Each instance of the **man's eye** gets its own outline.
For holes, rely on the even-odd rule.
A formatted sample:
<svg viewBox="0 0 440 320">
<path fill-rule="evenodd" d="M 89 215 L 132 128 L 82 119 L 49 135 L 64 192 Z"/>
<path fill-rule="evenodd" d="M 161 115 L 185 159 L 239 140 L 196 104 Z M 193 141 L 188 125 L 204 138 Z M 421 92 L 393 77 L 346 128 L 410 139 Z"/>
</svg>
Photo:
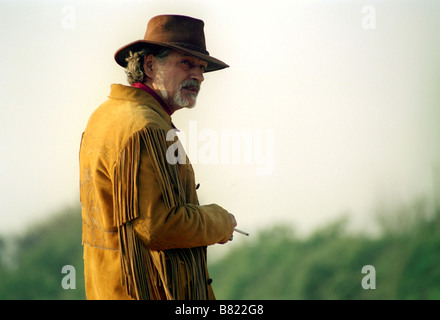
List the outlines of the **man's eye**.
<svg viewBox="0 0 440 320">
<path fill-rule="evenodd" d="M 189 60 L 182 60 L 182 62 L 181 63 L 186 65 L 191 66 L 191 64 Z"/>
</svg>

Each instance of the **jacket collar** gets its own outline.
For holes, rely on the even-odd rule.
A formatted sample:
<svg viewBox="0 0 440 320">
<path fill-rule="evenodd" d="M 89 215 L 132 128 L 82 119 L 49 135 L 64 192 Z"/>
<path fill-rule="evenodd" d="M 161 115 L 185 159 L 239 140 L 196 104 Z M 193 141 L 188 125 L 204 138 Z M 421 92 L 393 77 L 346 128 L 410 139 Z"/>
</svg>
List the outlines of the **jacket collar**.
<svg viewBox="0 0 440 320">
<path fill-rule="evenodd" d="M 135 101 L 143 105 L 145 105 L 157 112 L 157 113 L 172 126 L 171 117 L 161 104 L 164 103 L 156 94 L 154 95 L 147 91 L 141 88 L 133 87 L 128 86 L 120 84 L 112 84 L 110 93 L 109 98 L 114 99 L 118 99 L 131 101 Z"/>
<path fill-rule="evenodd" d="M 172 114 L 172 113 L 167 105 L 164 101 L 153 89 L 142 83 L 138 82 L 131 85 L 133 87 L 141 89 L 145 91 L 154 97 L 160 103 L 162 107 L 170 117 Z"/>
</svg>

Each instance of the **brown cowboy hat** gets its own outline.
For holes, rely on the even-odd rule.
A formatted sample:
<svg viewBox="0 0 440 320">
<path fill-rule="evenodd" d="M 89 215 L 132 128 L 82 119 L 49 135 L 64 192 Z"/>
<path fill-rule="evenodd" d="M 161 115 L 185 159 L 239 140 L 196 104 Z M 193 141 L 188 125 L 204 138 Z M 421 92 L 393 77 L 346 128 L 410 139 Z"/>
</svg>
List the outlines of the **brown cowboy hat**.
<svg viewBox="0 0 440 320">
<path fill-rule="evenodd" d="M 205 72 L 215 71 L 229 67 L 227 64 L 209 55 L 209 53 L 206 49 L 205 38 L 203 28 L 205 23 L 201 20 L 185 16 L 175 15 L 161 15 L 152 18 L 148 23 L 146 32 L 143 40 L 137 40 L 119 49 L 115 54 L 115 59 L 118 64 L 123 67 L 127 66 L 126 58 L 128 57 L 130 51 L 135 52 L 147 47 L 160 46 L 171 48 L 199 58 L 209 63 Z"/>
</svg>

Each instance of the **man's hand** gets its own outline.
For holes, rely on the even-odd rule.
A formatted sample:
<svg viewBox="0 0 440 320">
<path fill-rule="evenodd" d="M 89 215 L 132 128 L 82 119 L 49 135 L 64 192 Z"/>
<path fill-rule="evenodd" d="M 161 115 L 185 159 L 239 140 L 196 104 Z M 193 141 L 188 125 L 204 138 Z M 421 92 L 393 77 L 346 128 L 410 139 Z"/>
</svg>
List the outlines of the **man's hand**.
<svg viewBox="0 0 440 320">
<path fill-rule="evenodd" d="M 232 233 L 229 240 L 231 241 L 233 239 L 233 235 L 234 229 L 237 225 L 237 222 L 233 214 L 230 213 L 232 228 Z"/>
<path fill-rule="evenodd" d="M 236 219 L 235 219 L 234 215 L 230 213 L 232 225 L 232 229 L 234 229 L 237 225 Z"/>
</svg>

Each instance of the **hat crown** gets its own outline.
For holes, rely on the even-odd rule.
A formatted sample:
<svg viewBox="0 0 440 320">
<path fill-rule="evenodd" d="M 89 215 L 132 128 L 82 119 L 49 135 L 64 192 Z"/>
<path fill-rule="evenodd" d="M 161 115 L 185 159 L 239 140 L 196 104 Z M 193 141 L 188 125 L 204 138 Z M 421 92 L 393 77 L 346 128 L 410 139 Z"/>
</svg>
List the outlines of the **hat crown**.
<svg viewBox="0 0 440 320">
<path fill-rule="evenodd" d="M 204 22 L 201 20 L 185 16 L 173 15 L 161 15 L 152 18 L 148 23 L 146 32 L 143 40 L 164 43 L 170 43 L 206 54 L 209 54 L 206 49 L 206 45 L 204 31 Z"/>
<path fill-rule="evenodd" d="M 204 30 L 204 21 L 187 16 L 175 15 L 160 15 L 150 19 L 147 25 L 147 29 L 145 33 L 144 39 L 135 41 L 124 46 L 115 52 L 114 58 L 121 67 L 127 67 L 127 58 L 131 52 L 139 51 L 145 48 L 161 46 L 177 50 L 208 62 L 205 72 L 209 72 L 223 69 L 229 67 L 226 63 L 216 58 L 212 57 L 206 49 Z"/>
</svg>

